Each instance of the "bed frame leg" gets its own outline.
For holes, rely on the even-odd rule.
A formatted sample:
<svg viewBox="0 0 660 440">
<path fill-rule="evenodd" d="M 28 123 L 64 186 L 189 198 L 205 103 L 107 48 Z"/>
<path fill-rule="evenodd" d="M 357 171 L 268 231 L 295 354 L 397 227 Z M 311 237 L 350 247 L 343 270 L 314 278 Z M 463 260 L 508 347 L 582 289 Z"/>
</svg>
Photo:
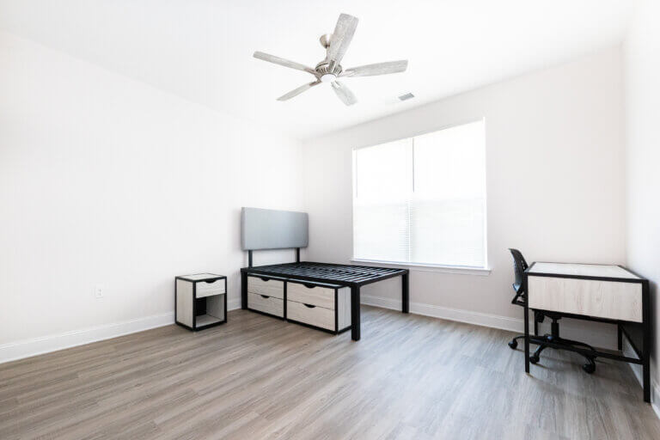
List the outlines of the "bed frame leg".
<svg viewBox="0 0 660 440">
<path fill-rule="evenodd" d="M 407 272 L 402 275 L 402 313 L 409 313 L 409 273 Z"/>
<path fill-rule="evenodd" d="M 351 287 L 351 323 L 352 341 L 359 341 L 361 337 L 360 309 L 360 287 Z"/>
<path fill-rule="evenodd" d="M 243 272 L 241 272 L 241 308 L 243 309 L 247 309 L 247 273 Z"/>
<path fill-rule="evenodd" d="M 642 348 L 643 360 L 642 366 L 643 372 L 643 392 L 644 402 L 651 403 L 651 391 L 652 386 L 650 374 L 651 340 L 651 333 L 652 329 L 651 324 L 651 308 L 649 288 L 649 280 L 644 280 L 642 287 L 643 330 L 643 350 Z"/>
</svg>

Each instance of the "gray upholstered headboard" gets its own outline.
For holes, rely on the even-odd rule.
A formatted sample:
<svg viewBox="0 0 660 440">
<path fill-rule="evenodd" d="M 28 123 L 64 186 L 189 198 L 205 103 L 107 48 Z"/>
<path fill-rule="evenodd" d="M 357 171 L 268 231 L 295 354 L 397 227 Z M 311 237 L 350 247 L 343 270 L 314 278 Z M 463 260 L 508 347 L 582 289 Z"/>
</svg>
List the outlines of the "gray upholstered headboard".
<svg viewBox="0 0 660 440">
<path fill-rule="evenodd" d="M 242 249 L 247 251 L 269 249 L 304 248 L 308 246 L 308 214 L 301 212 L 285 211 L 243 207 L 241 217 L 241 233 Z"/>
</svg>

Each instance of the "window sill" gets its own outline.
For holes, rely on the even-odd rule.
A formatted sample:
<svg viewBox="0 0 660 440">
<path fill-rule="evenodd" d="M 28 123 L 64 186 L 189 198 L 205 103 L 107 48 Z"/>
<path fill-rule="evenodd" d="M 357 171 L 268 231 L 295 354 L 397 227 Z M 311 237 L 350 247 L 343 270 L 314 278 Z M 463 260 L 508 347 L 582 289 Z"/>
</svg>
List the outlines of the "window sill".
<svg viewBox="0 0 660 440">
<path fill-rule="evenodd" d="M 407 268 L 413 271 L 435 272 L 442 273 L 458 274 L 469 275 L 486 276 L 490 275 L 491 269 L 489 268 L 482 268 L 458 266 L 438 265 L 414 263 L 407 263 L 383 261 L 353 258 L 349 261 L 356 263 L 366 263 L 384 267 Z"/>
</svg>

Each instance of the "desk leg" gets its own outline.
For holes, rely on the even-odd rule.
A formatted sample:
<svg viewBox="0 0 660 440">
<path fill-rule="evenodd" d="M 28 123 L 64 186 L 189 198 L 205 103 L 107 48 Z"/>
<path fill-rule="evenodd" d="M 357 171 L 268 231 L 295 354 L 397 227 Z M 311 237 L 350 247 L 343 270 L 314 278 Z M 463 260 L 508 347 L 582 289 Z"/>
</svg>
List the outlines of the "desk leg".
<svg viewBox="0 0 660 440">
<path fill-rule="evenodd" d="M 247 274 L 243 272 L 241 272 L 241 308 L 243 309 L 247 309 Z"/>
<path fill-rule="evenodd" d="M 644 401 L 651 404 L 651 390 L 650 367 L 651 345 L 651 310 L 649 287 L 648 281 L 646 280 L 643 285 L 642 289 L 643 335 L 643 345 L 642 349 L 643 359 L 643 389 Z"/>
<path fill-rule="evenodd" d="M 402 274 L 402 313 L 409 313 L 409 273 Z"/>
<path fill-rule="evenodd" d="M 351 314 L 352 336 L 352 341 L 359 341 L 361 337 L 360 309 L 360 287 L 351 287 Z"/>
<path fill-rule="evenodd" d="M 643 387 L 644 401 L 651 404 L 651 391 L 650 368 L 650 352 L 644 349 L 643 373 Z"/>
<path fill-rule="evenodd" d="M 530 354 L 530 349 L 529 326 L 529 311 L 528 307 L 527 302 L 525 302 L 524 311 L 524 335 L 525 367 L 525 372 L 528 373 L 530 372 L 530 360 L 529 362 Z"/>
</svg>

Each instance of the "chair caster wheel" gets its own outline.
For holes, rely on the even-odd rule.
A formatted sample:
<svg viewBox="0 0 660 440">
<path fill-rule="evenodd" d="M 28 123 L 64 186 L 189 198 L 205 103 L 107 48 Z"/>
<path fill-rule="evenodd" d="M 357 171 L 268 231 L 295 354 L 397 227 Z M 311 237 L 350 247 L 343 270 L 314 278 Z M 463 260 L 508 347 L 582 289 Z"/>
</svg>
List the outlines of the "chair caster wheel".
<svg viewBox="0 0 660 440">
<path fill-rule="evenodd" d="M 537 364 L 540 360 L 540 357 L 537 355 L 532 355 L 529 357 L 529 361 L 533 364 Z"/>
<path fill-rule="evenodd" d="M 593 374 L 595 372 L 596 368 L 596 367 L 595 363 L 587 363 L 582 366 L 582 367 L 585 372 L 589 374 Z"/>
<path fill-rule="evenodd" d="M 513 340 L 508 343 L 508 345 L 509 347 L 514 350 L 517 348 L 518 344 L 519 343 L 515 340 Z"/>
</svg>

